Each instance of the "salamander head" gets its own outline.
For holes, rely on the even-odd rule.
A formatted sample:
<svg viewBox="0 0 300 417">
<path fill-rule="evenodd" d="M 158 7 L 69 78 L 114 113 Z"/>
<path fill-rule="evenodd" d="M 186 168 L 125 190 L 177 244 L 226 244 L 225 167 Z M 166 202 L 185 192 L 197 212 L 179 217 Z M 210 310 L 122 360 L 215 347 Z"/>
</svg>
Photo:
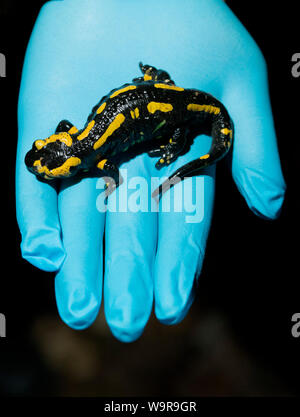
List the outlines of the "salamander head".
<svg viewBox="0 0 300 417">
<path fill-rule="evenodd" d="M 44 140 L 36 140 L 33 144 L 32 149 L 25 155 L 25 164 L 30 171 L 36 175 L 48 180 L 56 178 L 64 178 L 72 176 L 76 174 L 81 163 L 80 158 L 74 156 L 72 148 L 72 139 L 71 135 L 65 132 L 61 132 L 53 135 Z"/>
</svg>

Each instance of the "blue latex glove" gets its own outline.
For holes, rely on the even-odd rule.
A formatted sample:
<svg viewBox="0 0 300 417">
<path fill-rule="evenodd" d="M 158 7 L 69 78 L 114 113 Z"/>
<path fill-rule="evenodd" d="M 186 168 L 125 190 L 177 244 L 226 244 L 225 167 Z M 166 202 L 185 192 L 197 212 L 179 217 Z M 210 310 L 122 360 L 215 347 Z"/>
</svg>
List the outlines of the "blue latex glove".
<svg viewBox="0 0 300 417">
<path fill-rule="evenodd" d="M 273 219 L 278 216 L 284 197 L 285 186 L 281 171 L 269 98 L 265 62 L 257 46 L 245 29 L 222 0 L 153 0 L 147 3 L 136 0 L 66 0 L 48 2 L 41 10 L 30 40 L 24 65 L 19 102 L 19 137 L 16 178 L 17 194 L 17 215 L 22 237 L 22 256 L 36 266 L 46 271 L 58 271 L 55 284 L 58 309 L 63 320 L 72 328 L 83 329 L 90 325 L 96 317 L 100 306 L 103 286 L 105 314 L 112 333 L 121 341 L 132 341 L 140 336 L 147 322 L 154 302 L 155 314 L 160 321 L 170 324 L 176 323 L 183 319 L 193 299 L 193 281 L 200 273 L 212 215 L 215 181 L 215 165 L 202 176 L 184 181 L 189 197 L 194 191 L 200 192 L 198 219 L 187 221 L 189 208 L 177 213 L 175 209 L 168 213 L 140 212 L 101 212 L 100 189 L 102 180 L 89 178 L 77 183 L 72 179 L 66 180 L 58 194 L 52 186 L 41 182 L 25 168 L 24 157 L 35 139 L 44 138 L 52 134 L 61 119 L 68 119 L 79 128 L 83 127 L 90 110 L 104 94 L 139 75 L 138 61 L 165 69 L 179 86 L 198 89 L 211 93 L 225 104 L 234 122 L 235 136 L 232 164 L 232 174 L 238 188 L 252 211 L 262 217 Z M 139 156 L 122 166 L 127 169 L 128 179 L 135 177 L 165 177 L 187 162 L 208 152 L 211 140 L 208 136 L 200 136 L 193 144 L 190 151 L 168 167 L 158 172 L 154 166 L 156 161 L 146 155 Z M 105 275 L 103 281 L 103 236 L 105 230 Z M 144 194 L 150 198 L 150 190 L 144 189 Z"/>
</svg>

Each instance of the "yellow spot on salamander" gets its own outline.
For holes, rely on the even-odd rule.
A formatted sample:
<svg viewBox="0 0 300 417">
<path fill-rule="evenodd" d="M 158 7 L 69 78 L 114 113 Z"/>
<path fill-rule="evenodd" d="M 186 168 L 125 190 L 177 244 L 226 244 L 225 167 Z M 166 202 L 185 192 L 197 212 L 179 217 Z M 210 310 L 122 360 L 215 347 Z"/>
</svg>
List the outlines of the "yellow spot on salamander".
<svg viewBox="0 0 300 417">
<path fill-rule="evenodd" d="M 130 110 L 132 111 L 130 111 L 132 119 L 138 118 L 139 116 L 139 109 L 137 108 L 136 107 L 134 111 Z"/>
<path fill-rule="evenodd" d="M 225 129 L 221 129 L 221 133 L 226 134 L 224 135 L 228 135 L 229 133 L 231 140 L 233 135 L 232 133 L 232 130 L 227 128 L 223 128 Z"/>
<path fill-rule="evenodd" d="M 107 161 L 107 159 L 104 159 L 100 161 L 97 165 L 97 167 L 101 170 L 103 170 L 104 166 Z"/>
<path fill-rule="evenodd" d="M 106 102 L 105 102 L 98 108 L 96 113 L 99 114 L 104 110 L 106 106 Z"/>
<path fill-rule="evenodd" d="M 211 156 L 208 154 L 206 154 L 202 156 L 198 159 L 207 159 Z"/>
<path fill-rule="evenodd" d="M 104 144 L 108 137 L 112 135 L 121 125 L 124 121 L 125 120 L 125 116 L 121 113 L 119 113 L 116 117 L 111 123 L 108 127 L 106 131 L 104 133 L 95 143 L 93 147 L 96 150 Z"/>
<path fill-rule="evenodd" d="M 52 143 L 58 141 L 65 143 L 69 148 L 72 144 L 72 139 L 69 133 L 65 132 L 61 132 L 61 133 L 51 135 L 50 137 L 45 140 L 39 140 L 35 141 L 35 145 L 38 150 L 42 149 L 45 146 L 50 143 Z"/>
<path fill-rule="evenodd" d="M 113 98 L 122 93 L 130 90 L 136 89 L 136 86 L 132 85 L 125 87 L 114 92 L 110 97 L 111 98 Z"/>
<path fill-rule="evenodd" d="M 150 102 L 149 104 L 148 102 L 147 108 L 150 113 L 154 113 L 158 110 L 164 112 L 168 112 L 173 110 L 173 106 L 172 105 L 168 103 Z"/>
<path fill-rule="evenodd" d="M 147 81 L 152 80 L 152 76 L 151 76 L 147 74 L 145 74 L 144 77 L 144 81 Z"/>
<path fill-rule="evenodd" d="M 158 161 L 162 164 L 164 163 L 164 159 L 162 158 Z"/>
<path fill-rule="evenodd" d="M 35 161 L 33 165 L 37 168 L 38 173 L 40 173 L 40 174 L 44 173 L 46 178 L 48 177 L 55 178 L 64 177 L 68 177 L 70 174 L 70 168 L 73 167 L 78 166 L 81 162 L 80 158 L 75 157 L 71 157 L 65 161 L 61 166 L 50 170 L 46 166 L 42 166 L 40 160 Z"/>
<path fill-rule="evenodd" d="M 71 126 L 73 127 L 67 132 L 70 134 L 74 134 L 78 132 L 78 130 L 75 126 Z"/>
<path fill-rule="evenodd" d="M 184 88 L 161 83 L 158 83 L 153 85 L 157 88 L 160 88 L 172 90 L 177 91 L 184 91 Z"/>
<path fill-rule="evenodd" d="M 216 114 L 216 115 L 220 113 L 220 108 L 218 107 L 213 106 L 209 105 L 201 105 L 192 103 L 187 105 L 187 110 L 194 111 L 203 111 L 208 113 L 212 113 Z"/>
<path fill-rule="evenodd" d="M 50 170 L 50 173 L 56 177 L 57 176 L 68 176 L 70 173 L 70 168 L 73 167 L 80 165 L 81 161 L 81 159 L 77 157 L 70 157 L 68 160 L 63 163 L 60 167 Z"/>
<path fill-rule="evenodd" d="M 87 137 L 91 130 L 94 126 L 95 124 L 95 120 L 92 120 L 87 126 L 85 129 L 77 138 L 79 140 L 85 139 Z"/>
<path fill-rule="evenodd" d="M 35 146 L 38 150 L 42 149 L 45 145 L 45 141 L 43 140 L 36 140 L 35 142 Z"/>
</svg>

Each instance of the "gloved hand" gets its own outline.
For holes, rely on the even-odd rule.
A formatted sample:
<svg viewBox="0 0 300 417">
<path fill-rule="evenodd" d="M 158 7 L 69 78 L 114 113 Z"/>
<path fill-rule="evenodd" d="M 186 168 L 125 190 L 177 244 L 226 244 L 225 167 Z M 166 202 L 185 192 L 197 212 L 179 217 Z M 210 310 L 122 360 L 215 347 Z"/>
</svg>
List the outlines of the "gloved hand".
<svg viewBox="0 0 300 417">
<path fill-rule="evenodd" d="M 177 211 L 171 196 L 170 212 L 122 210 L 102 212 L 103 205 L 99 198 L 102 179 L 88 178 L 78 182 L 70 178 L 62 182 L 58 193 L 52 185 L 41 182 L 25 168 L 24 157 L 34 140 L 52 135 L 60 119 L 69 119 L 77 128 L 82 128 L 91 109 L 104 94 L 139 75 L 138 61 L 167 70 L 177 85 L 189 88 L 195 88 L 211 93 L 227 107 L 235 126 L 235 141 L 233 150 L 232 173 L 238 188 L 252 211 L 262 217 L 273 219 L 278 216 L 284 197 L 285 186 L 280 166 L 269 99 L 265 61 L 257 46 L 240 22 L 222 0 L 153 0 L 149 2 L 114 0 L 66 0 L 48 2 L 41 10 L 31 37 L 25 59 L 19 101 L 19 136 L 16 177 L 17 197 L 17 217 L 22 236 L 22 256 L 43 271 L 57 271 L 55 286 L 58 309 L 62 319 L 72 328 L 83 329 L 90 325 L 96 317 L 101 303 L 102 285 L 106 318 L 113 334 L 122 341 L 132 341 L 140 336 L 147 322 L 154 302 L 156 317 L 163 323 L 171 324 L 181 322 L 193 300 L 193 281 L 200 273 L 212 215 L 215 180 L 215 165 L 201 176 L 183 181 L 186 201 L 195 193 L 199 193 L 196 212 L 191 214 L 188 205 Z M 196 138 L 189 152 L 159 172 L 154 166 L 156 161 L 147 155 L 139 156 L 120 167 L 127 170 L 128 181 L 144 176 L 150 184 L 150 177 L 166 177 L 184 164 L 206 153 L 212 141 L 208 136 Z M 151 187 L 142 187 L 139 191 L 141 197 L 150 199 Z M 103 236 L 105 230 L 105 259 L 103 262 Z M 165 193 L 161 202 L 170 197 L 171 193 Z M 135 190 L 127 190 L 129 198 Z M 101 276 L 105 261 L 105 277 Z M 128 200 L 123 196 L 122 205 Z M 118 191 L 124 190 L 124 183 Z"/>
</svg>

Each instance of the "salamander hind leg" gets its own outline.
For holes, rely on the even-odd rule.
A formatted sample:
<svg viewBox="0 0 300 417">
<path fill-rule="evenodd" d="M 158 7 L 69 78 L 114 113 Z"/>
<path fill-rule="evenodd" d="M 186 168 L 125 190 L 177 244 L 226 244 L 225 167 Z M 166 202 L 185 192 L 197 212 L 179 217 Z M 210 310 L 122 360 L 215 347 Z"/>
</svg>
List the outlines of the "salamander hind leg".
<svg viewBox="0 0 300 417">
<path fill-rule="evenodd" d="M 186 144 L 186 129 L 182 128 L 176 128 L 172 136 L 169 141 L 166 145 L 162 145 L 159 149 L 160 154 L 157 150 L 152 151 L 152 155 L 148 154 L 151 156 L 161 156 L 155 166 L 157 169 L 161 169 L 163 167 L 168 165 L 176 160 L 181 152 L 184 148 Z"/>
<path fill-rule="evenodd" d="M 168 84 L 173 85 L 175 84 L 168 73 L 164 70 L 160 69 L 156 69 L 155 67 L 148 65 L 143 65 L 140 61 L 139 66 L 141 70 L 144 75 L 143 78 L 141 77 L 135 80 L 164 82 Z"/>
<path fill-rule="evenodd" d="M 233 126 L 228 117 L 226 121 L 222 116 L 213 126 L 212 129 L 212 135 L 213 141 L 209 152 L 190 162 L 178 169 L 165 181 L 152 193 L 152 198 L 159 198 L 174 185 L 185 178 L 201 174 L 203 169 L 215 163 L 224 157 L 228 152 L 231 146 L 233 138 Z"/>
</svg>

